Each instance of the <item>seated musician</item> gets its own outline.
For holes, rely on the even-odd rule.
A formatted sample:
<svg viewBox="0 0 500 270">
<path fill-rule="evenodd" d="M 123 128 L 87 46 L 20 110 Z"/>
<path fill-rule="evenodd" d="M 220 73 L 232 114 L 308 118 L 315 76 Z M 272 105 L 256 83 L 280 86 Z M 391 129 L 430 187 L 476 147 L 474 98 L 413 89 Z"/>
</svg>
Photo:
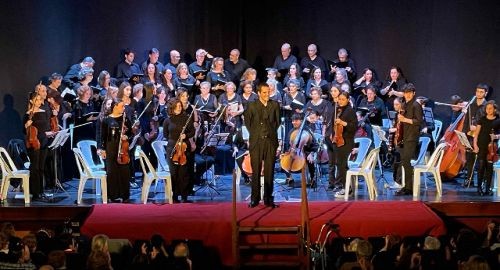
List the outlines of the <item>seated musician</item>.
<svg viewBox="0 0 500 270">
<path fill-rule="evenodd" d="M 240 127 L 242 128 L 237 128 L 236 133 L 233 138 L 232 142 L 233 152 L 232 156 L 234 157 L 237 164 L 240 169 L 243 179 L 245 184 L 249 184 L 251 180 L 244 168 L 243 164 L 245 157 L 248 153 L 248 143 L 249 135 L 248 131 L 245 126 Z"/>
<path fill-rule="evenodd" d="M 353 92 L 354 96 L 357 96 L 356 100 L 357 104 L 364 98 L 366 97 L 366 87 L 371 86 L 376 90 L 376 94 L 378 92 L 381 86 L 381 82 L 379 82 L 376 73 L 374 69 L 370 68 L 365 68 L 363 71 L 362 75 L 358 80 L 353 83 Z"/>
<path fill-rule="evenodd" d="M 370 85 L 365 88 L 366 93 L 366 97 L 361 100 L 358 107 L 367 109 L 367 115 L 370 123 L 374 125 L 382 126 L 382 118 L 385 113 L 385 106 L 381 98 L 377 97 L 375 88 Z"/>
<path fill-rule="evenodd" d="M 306 124 L 304 125 L 302 130 L 300 130 L 304 118 L 302 114 L 298 113 L 294 113 L 292 116 L 292 122 L 293 128 L 290 132 L 290 147 L 294 147 L 296 154 L 300 153 L 305 159 L 306 157 L 307 168 L 310 177 L 308 182 L 308 186 L 314 187 L 315 184 L 314 179 L 315 170 L 314 163 L 314 157 L 313 153 L 318 150 L 318 144 L 314 137 L 313 133 Z M 286 168 L 283 168 L 285 172 L 287 184 L 291 187 L 295 186 L 294 185 L 294 181 L 291 175 L 291 171 Z"/>
</svg>

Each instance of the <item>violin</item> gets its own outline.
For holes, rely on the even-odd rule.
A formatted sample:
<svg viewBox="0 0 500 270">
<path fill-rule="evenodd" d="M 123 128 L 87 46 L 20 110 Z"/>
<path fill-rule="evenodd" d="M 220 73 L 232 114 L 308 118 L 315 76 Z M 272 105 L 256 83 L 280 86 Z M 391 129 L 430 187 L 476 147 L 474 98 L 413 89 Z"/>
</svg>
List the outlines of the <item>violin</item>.
<svg viewBox="0 0 500 270">
<path fill-rule="evenodd" d="M 403 142 L 403 138 L 404 134 L 403 130 L 403 126 L 401 122 L 402 121 L 396 120 L 397 122 L 396 127 L 396 131 L 394 135 L 394 144 L 397 146 L 402 144 Z M 404 114 L 405 111 L 402 108 L 399 112 L 399 114 Z"/>
<path fill-rule="evenodd" d="M 299 171 L 304 167 L 306 160 L 303 152 L 303 148 L 306 143 L 311 139 L 311 135 L 306 131 L 304 130 L 304 126 L 307 116 L 307 113 L 305 117 L 302 121 L 301 126 L 290 134 L 290 147 L 289 151 L 281 155 L 280 162 L 281 167 L 286 171 L 290 172 L 294 172 Z"/>
<path fill-rule="evenodd" d="M 498 144 L 494 142 L 493 138 L 488 145 L 487 161 L 490 163 L 495 163 L 499 160 L 498 153 Z M 491 133 L 492 134 L 494 134 L 494 130 L 492 128 Z"/>
<path fill-rule="evenodd" d="M 332 143 L 334 143 L 339 147 L 343 146 L 345 143 L 345 141 L 342 135 L 344 127 L 340 124 L 336 123 L 335 119 L 336 120 L 339 119 L 341 113 L 341 109 L 340 108 L 336 108 L 334 117 L 333 128 L 334 135 L 333 138 Z"/>
<path fill-rule="evenodd" d="M 60 131 L 57 114 L 56 115 L 52 114 L 50 118 L 50 127 L 52 132 L 56 132 Z M 59 111 L 56 106 L 56 104 L 50 104 L 51 109 L 54 111 L 54 110 L 58 112 Z"/>
<path fill-rule="evenodd" d="M 39 150 L 41 146 L 40 142 L 38 138 L 38 130 L 32 123 L 27 129 L 27 135 L 26 146 L 28 149 Z M 31 121 L 33 117 L 34 113 L 34 111 L 32 111 L 31 113 L 30 111 L 29 120 Z"/>
<path fill-rule="evenodd" d="M 127 113 L 123 112 L 122 127 L 121 125 L 120 139 L 118 148 L 118 152 L 117 163 L 122 165 L 127 164 L 130 162 L 129 149 L 129 143 L 127 139 L 123 137 L 123 136 L 126 131 L 125 120 L 126 122 L 126 114 Z"/>
<path fill-rule="evenodd" d="M 179 137 L 175 145 L 170 157 L 173 163 L 177 165 L 184 165 L 187 163 L 187 159 L 186 155 L 187 145 L 183 140 L 181 135 L 184 134 L 190 122 L 190 121 L 194 114 L 195 110 L 193 109 L 188 118 L 179 135 Z M 197 104 L 196 102 L 195 106 L 195 108 Z"/>
</svg>

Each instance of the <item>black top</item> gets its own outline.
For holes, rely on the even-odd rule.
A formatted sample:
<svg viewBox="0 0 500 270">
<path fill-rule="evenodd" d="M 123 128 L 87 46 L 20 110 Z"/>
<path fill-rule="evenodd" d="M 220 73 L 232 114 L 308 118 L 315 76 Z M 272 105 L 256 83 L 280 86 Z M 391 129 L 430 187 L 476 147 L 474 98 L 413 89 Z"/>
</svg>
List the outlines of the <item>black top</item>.
<svg viewBox="0 0 500 270">
<path fill-rule="evenodd" d="M 347 66 L 350 67 L 351 71 L 348 71 L 346 70 L 348 77 L 348 79 L 352 82 L 356 80 L 356 75 L 357 75 L 356 71 L 356 67 L 354 61 L 350 58 L 348 58 L 347 61 Z M 330 74 L 330 81 L 333 81 L 335 78 L 335 72 L 331 73 Z M 330 71 L 332 67 L 331 66 L 327 66 L 328 70 Z M 334 61 L 336 62 L 334 63 L 338 63 L 341 61 L 338 59 Z"/>
<path fill-rule="evenodd" d="M 304 91 L 305 89 L 306 84 L 303 78 L 301 77 L 297 77 L 299 78 L 295 78 L 299 81 L 299 88 L 298 90 L 300 91 Z M 288 74 L 286 75 L 285 76 L 283 81 L 283 85 L 287 87 L 288 83 L 288 82 L 290 79 Z"/>
<path fill-rule="evenodd" d="M 182 79 L 182 78 L 178 76 L 174 78 L 173 82 L 174 84 L 175 89 L 180 88 L 178 87 L 183 87 L 187 89 L 189 94 L 191 95 L 193 86 L 195 85 L 196 81 L 196 79 L 190 74 L 188 74 L 187 78 Z"/>
<path fill-rule="evenodd" d="M 248 106 L 248 104 L 254 102 L 256 100 L 258 100 L 258 95 L 256 93 L 252 92 L 250 96 L 247 99 L 243 94 L 239 95 L 241 96 L 242 103 L 244 110 L 247 110 Z"/>
<path fill-rule="evenodd" d="M 375 125 L 382 126 L 382 116 L 385 115 L 385 106 L 383 102 L 379 97 L 374 97 L 376 98 L 372 101 L 368 101 L 366 97 L 359 103 L 358 109 L 359 108 L 366 108 L 370 111 L 364 113 L 369 113 L 368 119 L 371 124 Z"/>
<path fill-rule="evenodd" d="M 349 145 L 354 145 L 354 136 L 358 126 L 358 122 L 356 114 L 354 110 L 350 105 L 345 105 L 347 106 L 337 108 L 337 118 L 339 118 L 343 121 L 347 122 L 347 126 L 343 127 L 342 137 L 344 138 L 345 144 L 344 146 Z M 332 122 L 334 121 L 333 119 Z M 333 130 L 332 133 L 333 135 Z"/>
<path fill-rule="evenodd" d="M 224 62 L 224 70 L 228 71 L 230 76 L 230 80 L 231 80 L 236 84 L 239 82 L 242 75 L 246 69 L 251 67 L 246 60 L 239 58 L 237 63 L 234 63 L 228 59 L 227 58 Z"/>
<path fill-rule="evenodd" d="M 123 61 L 117 65 L 116 72 L 116 78 L 120 80 L 125 80 L 131 78 L 133 74 L 142 74 L 142 72 L 138 64 L 134 62 L 130 64 L 124 61 Z"/>
<path fill-rule="evenodd" d="M 303 58 L 302 59 L 300 65 L 302 70 L 305 68 L 310 68 L 311 65 L 313 65 L 320 68 L 322 72 L 322 77 L 324 78 L 326 73 L 327 74 L 328 74 L 328 70 L 326 65 L 326 61 L 320 56 L 319 55 L 313 60 L 312 60 L 307 56 Z M 305 73 L 303 74 L 305 78 L 308 78 L 312 71 L 311 69 L 309 73 Z"/>
<path fill-rule="evenodd" d="M 280 113 L 279 104 L 273 100 L 269 100 L 266 107 L 259 99 L 257 101 L 250 103 L 247 110 L 244 111 L 245 125 L 247 126 L 250 136 L 249 140 L 250 150 L 252 150 L 257 144 L 258 146 L 260 140 L 267 138 L 274 144 L 273 148 L 277 150 L 278 146 L 277 130 L 280 124 Z"/>
<path fill-rule="evenodd" d="M 196 61 L 192 63 L 188 66 L 189 73 L 194 76 L 195 76 L 195 73 L 201 72 L 205 74 L 205 77 L 202 79 L 198 79 L 201 81 L 205 81 L 206 79 L 206 75 L 210 69 L 210 66 L 211 62 L 206 60 L 201 66 L 197 64 L 197 62 Z"/>
<path fill-rule="evenodd" d="M 280 55 L 276 56 L 273 66 L 275 68 L 279 70 L 283 70 L 286 69 L 288 70 L 293 63 L 297 63 L 297 58 L 293 55 L 288 55 L 290 56 L 286 59 L 283 59 L 283 57 L 280 53 Z"/>
<path fill-rule="evenodd" d="M 184 112 L 178 115 L 172 115 L 165 119 L 163 126 L 163 132 L 164 138 L 168 139 L 168 148 L 172 150 L 180 136 L 183 128 L 186 124 L 189 117 L 189 115 Z M 195 133 L 193 117 L 191 117 L 184 133 L 186 135 L 186 139 L 183 141 L 189 145 L 188 138 L 193 137 Z M 171 150 L 166 154 L 170 155 Z"/>
<path fill-rule="evenodd" d="M 415 141 L 419 141 L 420 130 L 423 120 L 423 111 L 421 105 L 416 101 L 414 96 L 414 98 L 405 103 L 403 109 L 404 111 L 403 116 L 412 120 L 414 122 L 411 124 L 403 122 L 402 124 L 403 128 L 403 142 Z"/>
<path fill-rule="evenodd" d="M 483 117 L 485 114 L 485 109 L 486 99 L 484 99 L 482 103 L 483 104 L 478 105 L 476 101 L 475 101 L 469 106 L 467 114 L 464 115 L 465 119 L 464 120 L 464 132 L 466 133 L 471 130 L 470 129 L 470 125 L 475 125 L 479 119 Z M 469 123 L 471 119 L 472 123 Z"/>
<path fill-rule="evenodd" d="M 479 149 L 480 152 L 487 151 L 488 144 L 491 142 L 490 134 L 492 133 L 492 128 L 494 134 L 498 134 L 499 130 L 496 126 L 495 122 L 498 118 L 499 117 L 495 117 L 495 119 L 488 119 L 485 115 L 478 120 L 477 125 L 481 125 L 481 129 L 478 135 L 477 142 Z M 496 139 L 495 142 L 496 144 Z"/>
<path fill-rule="evenodd" d="M 160 61 L 158 61 L 154 64 L 156 67 L 156 73 L 158 78 L 160 77 L 162 72 L 163 72 L 165 67 L 164 66 Z M 141 68 L 142 72 L 146 77 L 147 71 L 147 67 L 149 64 L 150 63 L 149 58 L 144 62 L 142 63 Z M 175 71 L 173 74 L 175 75 Z"/>
<path fill-rule="evenodd" d="M 37 136 L 37 137 L 40 142 L 40 144 L 42 149 L 47 147 L 49 143 L 48 137 L 46 136 L 45 132 L 50 131 L 50 125 L 49 116 L 45 110 L 41 109 L 40 110 L 40 111 L 34 113 L 31 120 L 33 121 L 32 126 L 36 127 L 38 131 Z M 24 125 L 29 119 L 29 114 L 25 114 L 24 116 L 23 123 Z M 27 134 L 26 129 L 22 129 L 24 130 L 24 134 Z"/>
<path fill-rule="evenodd" d="M 115 117 L 110 115 L 106 117 L 102 120 L 101 134 L 96 138 L 99 144 L 98 149 L 107 149 L 108 144 L 112 143 L 116 143 L 120 141 L 123 121 L 123 116 Z M 132 134 L 131 129 L 131 123 L 125 116 L 125 126 L 124 130 L 125 130 L 124 134 L 130 138 Z"/>
</svg>

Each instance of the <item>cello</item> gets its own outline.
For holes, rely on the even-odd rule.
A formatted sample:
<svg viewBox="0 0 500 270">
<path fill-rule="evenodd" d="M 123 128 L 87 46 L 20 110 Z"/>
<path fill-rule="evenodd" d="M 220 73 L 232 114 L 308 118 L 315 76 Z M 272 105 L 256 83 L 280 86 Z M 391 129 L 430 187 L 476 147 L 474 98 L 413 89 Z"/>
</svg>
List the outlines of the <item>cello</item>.
<svg viewBox="0 0 500 270">
<path fill-rule="evenodd" d="M 308 132 L 304 131 L 304 125 L 308 115 L 307 113 L 302 121 L 301 125 L 298 129 L 293 131 L 290 135 L 290 147 L 289 151 L 282 154 L 280 158 L 280 165 L 285 171 L 292 172 L 300 171 L 304 167 L 306 160 L 303 152 L 303 148 L 306 143 L 311 139 L 311 135 Z"/>
<path fill-rule="evenodd" d="M 476 97 L 475 95 L 468 103 L 465 109 L 447 129 L 443 136 L 441 140 L 442 141 L 446 142 L 446 146 L 444 152 L 440 168 L 440 171 L 443 176 L 449 179 L 452 179 L 457 176 L 466 161 L 465 156 L 465 148 L 460 142 L 458 136 L 455 132 L 455 130 L 459 131 L 463 131 L 464 121 L 465 112 L 466 113 L 469 106 L 475 101 Z"/>
</svg>

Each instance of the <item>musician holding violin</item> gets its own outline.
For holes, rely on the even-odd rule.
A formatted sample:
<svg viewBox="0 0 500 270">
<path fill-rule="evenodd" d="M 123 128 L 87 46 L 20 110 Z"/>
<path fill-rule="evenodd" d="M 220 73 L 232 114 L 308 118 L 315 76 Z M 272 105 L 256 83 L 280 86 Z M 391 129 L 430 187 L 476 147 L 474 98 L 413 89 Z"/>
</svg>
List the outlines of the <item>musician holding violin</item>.
<svg viewBox="0 0 500 270">
<path fill-rule="evenodd" d="M 187 160 L 188 151 L 190 143 L 189 143 L 188 139 L 194 136 L 195 132 L 192 114 L 188 115 L 185 111 L 182 102 L 177 98 L 172 98 L 168 104 L 168 118 L 164 120 L 163 127 L 163 132 L 164 138 L 167 138 L 168 142 L 166 153 L 168 158 L 168 162 L 172 181 L 173 197 L 174 202 L 179 203 L 178 195 L 180 195 L 182 203 L 189 203 L 188 197 L 190 184 L 189 183 Z"/>
<path fill-rule="evenodd" d="M 101 131 L 98 135 L 97 139 L 98 145 L 98 153 L 105 161 L 107 177 L 107 192 L 109 200 L 115 202 L 128 202 L 130 195 L 130 188 L 129 183 L 131 172 L 129 168 L 129 164 L 131 159 L 129 155 L 129 140 L 132 136 L 132 123 L 126 115 L 124 102 L 120 100 L 113 100 L 110 107 L 111 113 L 104 118 L 101 123 Z"/>
<path fill-rule="evenodd" d="M 405 102 L 402 109 L 397 117 L 402 129 L 402 139 L 403 145 L 401 151 L 401 165 L 404 169 L 405 179 L 405 186 L 395 193 L 396 196 L 413 194 L 413 168 L 411 165 L 411 159 L 416 156 L 418 142 L 419 140 L 421 126 L 423 122 L 423 112 L 422 107 L 416 100 L 415 94 L 416 90 L 412 82 L 404 85 L 402 89 Z"/>
<path fill-rule="evenodd" d="M 337 177 L 332 184 L 335 186 L 335 196 L 344 196 L 345 192 L 349 192 L 350 195 L 352 191 L 347 191 L 343 188 L 346 181 L 346 176 L 348 168 L 348 164 L 347 162 L 349 154 L 354 147 L 354 137 L 358 124 L 358 122 L 355 110 L 350 106 L 350 96 L 348 92 L 341 92 L 338 96 L 337 100 L 338 102 L 334 108 L 334 115 L 332 119 L 332 130 L 329 138 L 335 149 L 335 159 L 338 172 Z"/>
<path fill-rule="evenodd" d="M 45 164 L 47 153 L 47 148 L 49 144 L 49 139 L 55 136 L 56 132 L 51 131 L 49 119 L 50 115 L 43 106 L 44 98 L 39 93 L 46 90 L 44 85 L 38 84 L 35 89 L 35 92 L 31 94 L 27 111 L 23 118 L 24 127 L 24 131 L 26 135 L 26 145 L 30 162 L 29 171 L 30 169 L 30 191 L 33 196 L 33 200 L 39 199 L 43 193 L 43 182 L 45 170 Z"/>
<path fill-rule="evenodd" d="M 253 172 L 252 177 L 252 184 L 251 201 L 248 206 L 252 208 L 258 206 L 261 198 L 260 193 L 260 173 L 263 167 L 264 183 L 264 205 L 273 208 L 278 207 L 274 202 L 273 194 L 274 172 L 274 166 L 276 153 L 278 146 L 278 137 L 277 130 L 280 125 L 280 107 L 279 103 L 270 99 L 270 89 L 268 85 L 264 83 L 257 88 L 259 98 L 257 101 L 250 103 L 244 113 L 244 120 L 249 132 L 249 148 L 251 163 L 251 167 Z"/>
<path fill-rule="evenodd" d="M 495 122 L 498 121 L 499 117 L 497 110 L 497 105 L 492 99 L 485 104 L 485 111 L 486 115 L 478 119 L 475 131 L 477 135 L 474 138 L 473 142 L 474 152 L 477 156 L 479 167 L 477 175 L 477 194 L 481 196 L 487 195 L 488 196 L 494 195 L 491 189 L 491 185 L 493 174 L 493 165 L 498 159 L 498 150 L 497 148 L 500 130 L 498 126 Z M 483 183 L 485 184 L 483 189 Z"/>
</svg>

